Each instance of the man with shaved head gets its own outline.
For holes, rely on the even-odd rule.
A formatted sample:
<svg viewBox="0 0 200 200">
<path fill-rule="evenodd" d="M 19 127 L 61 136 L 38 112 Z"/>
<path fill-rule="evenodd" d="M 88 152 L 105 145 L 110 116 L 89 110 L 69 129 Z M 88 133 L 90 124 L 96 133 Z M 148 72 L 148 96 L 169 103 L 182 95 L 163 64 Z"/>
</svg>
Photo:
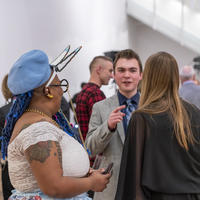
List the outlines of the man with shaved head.
<svg viewBox="0 0 200 200">
<path fill-rule="evenodd" d="M 179 93 L 182 98 L 190 103 L 195 105 L 196 106 L 200 109 L 200 86 L 198 86 L 195 82 L 195 74 L 194 70 L 192 66 L 185 66 L 181 68 L 180 73 L 180 78 L 182 86 L 181 87 L 179 90 Z"/>
<path fill-rule="evenodd" d="M 104 94 L 99 88 L 103 85 L 107 85 L 109 81 L 112 76 L 113 68 L 113 64 L 112 60 L 108 57 L 104 56 L 98 56 L 94 57 L 89 66 L 90 74 L 90 78 L 88 83 L 84 85 L 83 89 L 82 90 L 79 94 L 76 99 L 76 111 L 77 117 L 84 140 L 88 131 L 88 126 L 90 118 L 92 112 L 92 108 L 94 104 L 95 103 L 104 99 L 105 99 L 105 95 Z"/>
</svg>

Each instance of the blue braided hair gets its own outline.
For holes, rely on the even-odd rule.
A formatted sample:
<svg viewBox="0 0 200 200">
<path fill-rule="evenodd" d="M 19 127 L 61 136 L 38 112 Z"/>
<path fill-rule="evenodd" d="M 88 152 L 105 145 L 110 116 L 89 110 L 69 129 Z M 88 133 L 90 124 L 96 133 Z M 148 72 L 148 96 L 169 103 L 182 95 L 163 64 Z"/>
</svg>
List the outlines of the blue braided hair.
<svg viewBox="0 0 200 200">
<path fill-rule="evenodd" d="M 2 154 L 4 160 L 7 155 L 7 149 L 10 139 L 12 135 L 12 132 L 17 120 L 19 119 L 29 105 L 32 98 L 33 92 L 31 91 L 28 92 L 23 94 L 16 95 L 13 99 L 13 102 L 9 112 L 6 117 L 4 128 L 3 127 L 2 134 L 1 150 Z"/>
<path fill-rule="evenodd" d="M 79 135 L 78 129 L 76 128 L 74 128 L 69 125 L 68 124 L 64 116 L 61 112 L 57 112 L 52 118 L 53 118 L 53 121 L 54 119 L 63 131 L 64 131 L 75 139 L 81 144 L 83 145 Z"/>
<path fill-rule="evenodd" d="M 1 150 L 3 158 L 4 160 L 7 155 L 7 149 L 10 139 L 12 135 L 12 132 L 16 122 L 21 116 L 27 108 L 29 105 L 32 98 L 33 92 L 34 91 L 29 91 L 29 92 L 15 96 L 14 100 L 13 98 L 13 103 L 11 107 L 9 112 L 6 117 L 5 125 L 2 131 L 2 141 Z M 78 130 L 73 128 L 70 126 L 68 124 L 65 118 L 61 112 L 57 112 L 52 118 L 57 122 L 61 129 L 71 136 L 75 138 L 78 142 L 82 144 L 82 142 L 79 135 Z"/>
</svg>

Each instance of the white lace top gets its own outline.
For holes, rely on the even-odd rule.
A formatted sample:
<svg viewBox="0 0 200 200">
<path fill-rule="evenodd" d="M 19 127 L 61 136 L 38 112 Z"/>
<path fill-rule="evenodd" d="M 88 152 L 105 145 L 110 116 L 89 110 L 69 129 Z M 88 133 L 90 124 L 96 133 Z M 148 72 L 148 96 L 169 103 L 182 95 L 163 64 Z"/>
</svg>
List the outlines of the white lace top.
<svg viewBox="0 0 200 200">
<path fill-rule="evenodd" d="M 22 192 L 31 192 L 39 188 L 36 180 L 31 170 L 29 163 L 26 158 L 24 154 L 25 150 L 30 146 L 39 142 L 40 141 L 47 141 L 49 140 L 54 141 L 58 141 L 60 145 L 62 152 L 62 158 L 63 176 L 82 177 L 88 173 L 89 169 L 89 159 L 87 153 L 83 147 L 73 138 L 63 131 L 52 124 L 48 122 L 38 122 L 31 125 L 25 129 L 20 132 L 19 134 L 12 142 L 8 147 L 8 158 L 9 174 L 12 184 L 14 188 Z"/>
</svg>

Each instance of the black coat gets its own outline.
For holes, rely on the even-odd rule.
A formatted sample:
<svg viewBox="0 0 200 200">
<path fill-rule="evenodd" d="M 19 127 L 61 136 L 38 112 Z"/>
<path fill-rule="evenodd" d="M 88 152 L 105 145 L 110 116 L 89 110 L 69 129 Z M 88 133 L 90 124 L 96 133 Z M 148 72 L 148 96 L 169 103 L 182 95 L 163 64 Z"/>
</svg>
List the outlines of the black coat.
<svg viewBox="0 0 200 200">
<path fill-rule="evenodd" d="M 200 199 L 200 129 L 200 110 L 194 106 L 184 102 L 184 106 L 187 112 L 191 123 L 191 129 L 197 143 L 193 144 L 189 144 L 189 150 L 187 151 L 178 144 L 174 131 L 173 120 L 170 114 L 166 112 L 151 115 L 146 113 L 138 112 L 134 113 L 131 118 L 125 140 L 121 163 L 117 192 L 114 200 L 152 200 L 156 199 L 175 200 L 179 199 L 183 200 L 196 199 Z"/>
</svg>

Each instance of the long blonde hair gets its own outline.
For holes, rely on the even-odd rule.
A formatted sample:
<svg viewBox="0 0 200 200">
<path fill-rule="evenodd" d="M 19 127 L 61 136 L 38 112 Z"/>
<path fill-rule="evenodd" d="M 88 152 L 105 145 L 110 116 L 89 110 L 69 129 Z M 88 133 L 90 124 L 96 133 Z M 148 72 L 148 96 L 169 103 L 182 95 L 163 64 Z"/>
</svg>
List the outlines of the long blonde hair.
<svg viewBox="0 0 200 200">
<path fill-rule="evenodd" d="M 138 111 L 140 111 L 148 113 L 153 114 L 169 111 L 173 119 L 175 135 L 179 144 L 188 151 L 188 143 L 193 144 L 195 140 L 191 130 L 191 126 L 190 122 L 189 117 L 181 101 L 178 93 L 179 85 L 179 74 L 177 62 L 173 56 L 165 52 L 158 52 L 148 58 L 145 64 L 141 89 L 141 94 Z"/>
</svg>

